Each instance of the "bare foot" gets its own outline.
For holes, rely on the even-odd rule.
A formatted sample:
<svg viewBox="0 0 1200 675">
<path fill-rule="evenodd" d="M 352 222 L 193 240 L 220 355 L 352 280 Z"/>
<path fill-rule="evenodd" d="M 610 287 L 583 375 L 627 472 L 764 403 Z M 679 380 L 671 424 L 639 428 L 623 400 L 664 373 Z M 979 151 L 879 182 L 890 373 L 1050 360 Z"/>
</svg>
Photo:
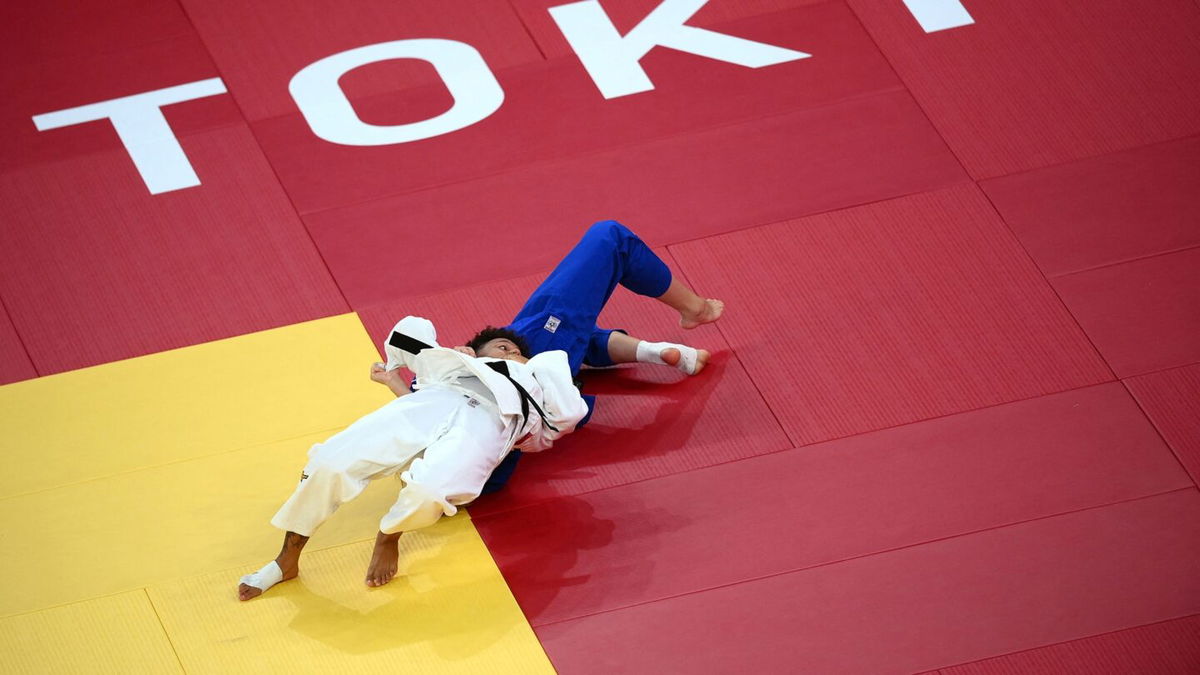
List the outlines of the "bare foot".
<svg viewBox="0 0 1200 675">
<path fill-rule="evenodd" d="M 687 374 L 692 375 L 697 374 L 703 370 L 710 358 L 710 353 L 706 350 L 700 349 L 696 350 L 697 355 L 694 369 L 689 372 L 679 366 L 682 355 L 679 349 L 673 348 L 669 348 L 661 351 L 660 356 L 666 365 L 679 368 Z"/>
<path fill-rule="evenodd" d="M 709 298 L 704 300 L 703 307 L 699 311 L 686 313 L 681 313 L 680 326 L 684 329 L 693 329 L 700 325 L 718 320 L 724 309 L 724 303 L 719 300 Z"/>
<path fill-rule="evenodd" d="M 398 567 L 398 542 L 400 533 L 389 535 L 378 532 L 372 555 L 365 578 L 365 582 L 368 587 L 377 587 L 387 584 L 395 577 Z"/>
<path fill-rule="evenodd" d="M 262 595 L 265 589 L 260 588 L 244 583 L 240 583 L 238 587 L 238 597 L 240 601 L 246 601 Z M 286 567 L 280 563 L 280 568 L 283 573 L 283 577 L 279 583 L 296 578 L 298 575 L 298 565 L 293 565 Z"/>
</svg>

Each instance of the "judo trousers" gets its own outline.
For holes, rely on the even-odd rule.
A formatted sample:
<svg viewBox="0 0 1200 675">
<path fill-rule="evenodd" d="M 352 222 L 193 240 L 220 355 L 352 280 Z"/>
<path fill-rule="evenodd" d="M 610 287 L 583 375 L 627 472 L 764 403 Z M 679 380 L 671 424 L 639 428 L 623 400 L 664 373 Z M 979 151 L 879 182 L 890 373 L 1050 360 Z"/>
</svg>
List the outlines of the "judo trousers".
<svg viewBox="0 0 1200 675">
<path fill-rule="evenodd" d="M 613 329 L 600 328 L 597 324 L 598 317 L 618 284 L 639 295 L 657 298 L 667 291 L 673 278 L 669 268 L 635 233 L 616 221 L 602 221 L 591 225 L 578 242 L 533 293 L 508 327 L 526 339 L 532 355 L 559 348 L 567 353 L 572 373 L 577 374 L 583 363 L 597 368 L 614 365 L 608 353 L 608 340 Z M 484 494 L 500 490 L 513 474 L 521 455 L 520 451 L 511 452 L 485 485 Z M 590 410 L 594 410 L 595 396 L 584 395 Z M 582 427 L 590 418 L 590 413 L 576 427 Z"/>
<path fill-rule="evenodd" d="M 323 443 L 314 445 L 295 491 L 274 516 L 270 523 L 283 530 L 309 536 L 344 503 L 358 496 L 372 479 L 398 474 L 404 484 L 395 503 L 380 521 L 380 531 L 388 534 L 431 526 L 441 515 L 455 515 L 457 507 L 478 497 L 486 480 L 502 459 L 509 435 L 494 404 L 454 388 L 433 386 L 402 396 L 363 417 Z"/>
<path fill-rule="evenodd" d="M 533 355 L 556 348 L 567 352 L 572 373 L 577 373 L 582 364 L 599 367 L 614 365 L 608 354 L 607 343 L 612 330 L 599 328 L 595 322 L 618 284 L 640 295 L 658 297 L 667 291 L 672 279 L 670 269 L 637 235 L 616 221 L 602 221 L 590 226 L 581 239 L 529 298 L 509 327 L 527 340 Z"/>
</svg>

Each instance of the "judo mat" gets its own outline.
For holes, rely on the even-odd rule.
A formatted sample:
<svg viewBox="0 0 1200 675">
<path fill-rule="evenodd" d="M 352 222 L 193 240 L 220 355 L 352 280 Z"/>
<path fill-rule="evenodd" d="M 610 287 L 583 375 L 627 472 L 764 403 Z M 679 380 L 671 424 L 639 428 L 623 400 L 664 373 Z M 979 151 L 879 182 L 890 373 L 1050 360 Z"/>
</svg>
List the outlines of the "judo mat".
<svg viewBox="0 0 1200 675">
<path fill-rule="evenodd" d="M 229 0 L 54 1 L 1 7 L 0 206 L 0 448 L 9 465 L 0 482 L 0 673 L 235 673 L 239 672 L 1177 674 L 1200 672 L 1200 97 L 1200 4 L 1194 0 L 1062 2 L 979 0 L 452 0 L 240 3 Z M 647 339 L 687 342 L 714 352 L 699 377 L 643 364 L 584 372 L 583 388 L 600 402 L 589 425 L 543 454 L 523 457 L 509 486 L 429 528 L 402 536 L 399 576 L 377 590 L 362 584 L 377 523 L 400 484 L 379 480 L 320 529 L 304 551 L 300 576 L 245 604 L 236 601 L 237 578 L 275 556 L 281 535 L 267 521 L 292 488 L 310 447 L 391 398 L 366 376 L 392 323 L 408 313 L 432 319 L 443 344 L 460 344 L 485 324 L 503 325 L 590 223 L 615 218 L 641 234 L 682 281 L 728 305 L 719 322 L 683 332 L 670 308 L 618 289 L 599 323 Z M 321 138 L 288 86 L 302 68 L 367 45 L 432 39 L 470 45 L 504 94 L 498 109 L 459 129 L 397 144 L 353 145 Z M 415 125 L 471 103 L 444 62 L 390 57 L 349 69 L 335 83 L 355 117 L 375 130 Z M 589 13 L 593 36 L 656 37 L 635 63 L 653 89 L 606 97 L 582 46 L 559 28 L 564 12 Z M 160 106 L 121 131 L 104 117 L 43 129 L 45 115 L 204 81 L 208 94 Z M 197 182 L 156 192 L 134 155 L 175 145 Z M 806 55 L 755 69 L 734 63 L 726 35 Z"/>
</svg>

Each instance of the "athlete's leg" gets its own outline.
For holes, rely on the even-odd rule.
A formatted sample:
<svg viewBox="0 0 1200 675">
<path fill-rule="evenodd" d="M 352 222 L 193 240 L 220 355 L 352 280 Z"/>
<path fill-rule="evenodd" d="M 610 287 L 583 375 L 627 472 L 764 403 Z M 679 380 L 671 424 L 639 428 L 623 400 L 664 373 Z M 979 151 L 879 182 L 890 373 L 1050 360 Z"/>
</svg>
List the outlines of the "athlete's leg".
<svg viewBox="0 0 1200 675">
<path fill-rule="evenodd" d="M 636 234 L 616 221 L 603 221 L 590 226 L 579 242 L 534 292 L 509 327 L 526 337 L 534 354 L 551 349 L 566 350 L 574 372 L 584 362 L 597 366 L 596 360 L 605 361 L 606 342 L 600 342 L 601 353 L 598 359 L 587 353 L 593 351 L 595 321 L 618 283 L 637 294 L 657 299 L 680 312 L 680 325 L 688 329 L 717 319 L 724 307 L 719 301 L 700 298 L 679 280 L 673 278 L 668 267 Z"/>
<path fill-rule="evenodd" d="M 442 515 L 451 516 L 457 512 L 457 507 L 473 500 L 480 494 L 487 479 L 503 458 L 502 453 L 507 440 L 505 429 L 498 412 L 487 403 L 461 408 L 451 420 L 445 434 L 435 439 L 401 476 L 405 484 L 395 503 L 380 521 L 380 528 L 365 579 L 367 586 L 380 586 L 392 581 L 398 569 L 398 540 L 402 532 L 433 525 Z"/>
<path fill-rule="evenodd" d="M 666 264 L 633 232 L 616 221 L 602 221 L 591 226 L 547 280 L 551 287 L 566 288 L 573 290 L 571 300 L 582 303 L 591 310 L 591 316 L 597 317 L 618 283 L 637 294 L 657 299 L 680 313 L 680 325 L 686 329 L 717 320 L 725 307 L 721 301 L 700 297 L 679 279 L 674 278 Z"/>
<path fill-rule="evenodd" d="M 601 221 L 590 226 L 579 241 L 531 295 L 517 316 L 517 320 L 528 315 L 556 309 L 574 309 L 582 319 L 590 316 L 592 325 L 618 283 L 638 294 L 657 297 L 667 293 L 671 285 L 671 274 L 665 263 L 629 229 L 614 221 Z M 570 307 L 556 307 L 565 304 Z"/>
<path fill-rule="evenodd" d="M 695 375 L 705 368 L 711 354 L 706 350 L 693 348 L 686 345 L 664 342 L 651 343 L 615 330 L 608 332 L 606 343 L 607 355 L 612 364 L 595 363 L 591 360 L 585 361 L 591 365 L 606 365 L 636 362 L 673 366 L 688 375 Z M 589 348 L 589 357 L 595 351 Z"/>
<path fill-rule="evenodd" d="M 678 279 L 672 279 L 671 283 L 666 292 L 656 298 L 676 310 L 680 312 L 680 326 L 685 329 L 691 329 L 703 324 L 718 320 L 723 312 L 724 304 L 721 300 L 700 297 Z"/>
<path fill-rule="evenodd" d="M 267 589 L 278 583 L 295 578 L 298 574 L 298 563 L 301 551 L 310 538 L 293 532 L 286 532 L 280 552 L 276 558 L 265 566 L 252 574 L 244 575 L 239 581 L 238 594 L 239 600 L 245 601 L 261 595 Z"/>
<path fill-rule="evenodd" d="M 283 546 L 278 557 L 256 572 L 241 578 L 238 590 L 240 600 L 255 598 L 274 584 L 297 577 L 301 551 L 311 535 L 343 503 L 356 497 L 371 480 L 399 471 L 433 439 L 441 420 L 448 419 L 463 398 L 453 392 L 429 391 L 398 398 L 357 421 L 325 442 L 313 446 L 299 483 L 293 493 L 272 519 L 272 524 L 286 531 Z"/>
</svg>

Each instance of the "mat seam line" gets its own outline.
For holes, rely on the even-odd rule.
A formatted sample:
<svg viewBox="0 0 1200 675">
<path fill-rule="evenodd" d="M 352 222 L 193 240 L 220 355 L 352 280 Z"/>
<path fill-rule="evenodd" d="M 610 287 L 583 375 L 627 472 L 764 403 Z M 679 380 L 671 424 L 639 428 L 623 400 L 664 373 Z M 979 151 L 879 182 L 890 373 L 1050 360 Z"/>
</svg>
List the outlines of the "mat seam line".
<svg viewBox="0 0 1200 675">
<path fill-rule="evenodd" d="M 322 208 L 300 214 L 303 218 L 392 199 L 396 199 L 489 179 L 532 168 L 545 167 L 627 150 L 715 132 L 752 123 L 821 110 L 868 98 L 897 93 L 905 93 L 911 98 L 911 93 L 901 84 L 855 94 L 814 106 L 798 107 L 753 117 L 745 117 L 699 128 L 588 151 L 567 156 L 549 156 L 517 165 L 505 167 L 459 179 L 453 179 L 412 190 L 393 192 L 356 201 Z M 277 119 L 289 115 L 279 115 L 268 119 Z M 970 174 L 963 171 L 969 179 Z"/>
<path fill-rule="evenodd" d="M 737 351 L 730 339 L 721 328 L 719 319 L 711 323 L 727 347 L 733 360 L 737 363 L 758 396 L 762 404 L 770 414 L 776 423 L 778 429 L 785 439 L 794 444 L 796 442 L 791 437 L 782 421 L 738 355 Z M 687 274 L 682 264 L 671 249 L 673 245 L 667 245 L 666 253 L 677 269 L 689 288 L 695 289 L 695 284 Z"/>
<path fill-rule="evenodd" d="M 0 503 L 10 499 L 22 498 L 45 493 L 60 489 L 74 487 L 149 470 L 158 469 L 190 462 L 204 460 L 263 447 L 276 444 L 299 440 L 309 436 L 342 430 L 348 425 L 340 425 L 333 427 L 317 430 L 282 439 L 260 442 L 215 453 L 179 459 L 168 462 L 138 467 L 112 473 L 86 478 L 71 482 L 31 491 L 8 495 L 0 496 Z"/>
<path fill-rule="evenodd" d="M 999 219 L 1008 235 L 1024 254 L 1027 262 L 1034 269 L 1057 300 L 1061 308 L 1071 319 L 1076 328 L 1091 347 L 1094 355 L 1103 365 L 1113 380 L 1119 380 L 1115 370 L 1098 346 L 1092 336 L 1085 329 L 1078 318 L 1064 299 L 1059 291 L 1031 254 L 1028 249 L 1001 212 L 996 204 L 986 190 L 976 180 L 975 185 L 976 191 L 985 199 L 993 214 Z"/>
<path fill-rule="evenodd" d="M 1139 378 L 1146 376 L 1159 374 L 1184 368 L 1200 365 L 1200 360 L 1188 362 L 1156 369 L 1142 373 L 1131 374 L 1120 379 L 1123 381 Z"/>
<path fill-rule="evenodd" d="M 963 160 L 931 116 L 898 70 L 887 53 L 857 11 L 848 0 L 845 0 L 845 4 L 863 32 L 867 36 L 891 71 L 896 80 L 901 84 L 920 112 L 922 116 L 934 131 L 945 147 L 958 164 L 963 173 L 973 181 L 978 181 L 977 177 L 965 164 Z"/>
<path fill-rule="evenodd" d="M 21 348 L 35 374 L 33 380 L 44 376 L 37 364 L 34 360 L 26 342 L 12 317 L 12 314 L 2 296 L 0 296 L 0 310 L 3 310 L 5 316 L 9 324 L 13 329 L 13 333 L 17 340 L 18 344 Z M 26 381 L 24 380 L 17 380 L 13 382 Z"/>
<path fill-rule="evenodd" d="M 913 198 L 917 196 L 951 191 L 959 187 L 976 183 L 964 172 L 963 177 L 954 181 L 914 191 L 878 198 L 801 214 L 785 218 L 695 237 L 677 240 L 666 244 L 655 244 L 660 247 L 675 247 L 703 242 L 710 239 L 747 233 L 756 229 L 787 225 L 812 218 L 834 214 L 898 200 Z"/>
<path fill-rule="evenodd" d="M 530 27 L 526 22 L 524 18 L 512 0 L 508 0 L 506 3 L 519 23 L 524 29 L 531 42 L 542 57 L 543 62 L 548 62 L 549 58 L 534 35 Z"/>
<path fill-rule="evenodd" d="M 1156 258 L 1163 257 L 1200 249 L 1200 243 L 1170 250 L 1159 251 L 1123 260 L 1100 264 L 1095 266 L 1073 271 L 1053 275 L 1043 272 L 1048 281 L 1070 277 L 1129 264 L 1147 261 Z"/>
<path fill-rule="evenodd" d="M 1153 429 L 1177 463 L 1185 475 L 1189 477 L 1197 488 L 1200 488 L 1200 484 L 1179 455 L 1172 443 L 1170 443 L 1163 433 L 1159 426 L 1150 415 L 1135 392 L 1131 389 L 1125 380 L 1120 380 L 1120 383 L 1138 408 L 1139 411 Z"/>
<path fill-rule="evenodd" d="M 1090 161 L 1117 155 L 1133 153 L 1142 150 L 1194 140 L 1200 140 L 1200 133 L 1189 132 L 1183 135 L 1132 146 L 1106 151 L 1095 154 L 1058 161 L 1047 164 L 998 175 L 979 178 L 977 182 L 986 182 L 997 181 L 1049 169 L 1060 168 L 1068 165 Z M 1200 0 L 1195 1 L 1200 5 Z"/>
<path fill-rule="evenodd" d="M 712 468 L 806 448 L 904 428 L 933 421 L 961 415 L 985 411 L 993 408 L 1030 402 L 1042 398 L 1061 395 L 1096 387 L 1111 386 L 1120 380 L 1106 380 L 1071 387 L 1063 390 L 1048 392 L 1021 399 L 1000 402 L 973 409 L 954 412 L 880 428 L 861 431 L 837 437 L 789 447 L 748 457 L 736 458 L 679 472 L 644 478 L 629 482 L 577 493 L 558 495 L 509 508 L 472 516 L 473 520 L 479 521 L 508 514 L 528 508 L 544 505 L 559 499 L 579 497 L 622 488 L 646 482 L 665 479 L 676 476 Z M 791 442 L 790 436 L 784 435 Z"/>
<path fill-rule="evenodd" d="M 26 69 L 65 65 L 71 62 L 87 59 L 91 60 L 108 56 L 127 53 L 132 50 L 143 49 L 162 43 L 174 41 L 181 37 L 194 36 L 202 42 L 198 32 L 188 16 L 184 13 L 192 32 L 178 32 L 169 34 L 130 46 L 116 47 L 88 53 L 85 57 L 66 55 L 53 56 L 37 59 L 15 65 L 20 68 Z M 141 92 L 133 92 L 127 95 L 133 95 Z M 183 9 L 177 0 L 176 5 Z M 76 107 L 87 103 L 67 107 Z"/>
<path fill-rule="evenodd" d="M 245 126 L 258 150 L 259 155 L 269 168 L 278 188 L 286 199 L 298 223 L 305 234 L 313 251 L 321 261 L 330 282 L 337 291 L 343 302 L 344 313 L 354 311 L 345 292 L 334 275 L 329 263 L 296 205 L 292 195 L 281 179 L 276 168 L 265 151 L 248 115 L 236 96 L 228 88 L 224 70 L 216 59 L 187 8 L 180 0 L 176 1 L 199 38 L 204 50 L 226 89 L 231 101 L 241 116 L 241 124 Z M 311 317 L 317 319 L 325 317 Z"/>
<path fill-rule="evenodd" d="M 291 323 L 267 326 L 253 329 L 248 332 L 218 337 L 203 341 L 168 347 L 152 351 L 122 357 L 109 361 L 97 362 L 47 373 L 34 379 L 50 378 L 67 375 L 87 370 L 103 368 L 136 360 L 150 358 L 162 358 L 169 354 L 207 347 L 230 341 L 258 336 L 277 331 L 295 329 L 319 322 L 354 316 L 361 326 L 361 319 L 353 308 L 344 312 L 328 316 L 304 319 Z M 23 380 L 11 384 L 16 384 L 31 381 Z"/>
<path fill-rule="evenodd" d="M 91 597 L 68 600 L 45 606 L 29 609 L 23 609 L 11 613 L 5 614 L 0 613 L 0 620 L 23 616 L 49 610 L 110 598 L 125 594 L 133 593 L 144 588 L 143 586 L 133 586 L 123 589 L 104 593 Z"/>
<path fill-rule="evenodd" d="M 72 599 L 32 609 L 24 609 L 8 614 L 0 614 L 0 620 L 36 613 L 137 592 L 139 590 L 147 591 L 151 587 L 216 574 L 244 569 L 253 563 L 244 563 L 216 570 L 202 571 L 185 576 L 165 578 L 153 583 L 149 586 L 132 586 L 90 597 Z M 374 535 L 364 537 L 364 538 L 323 547 L 306 546 L 305 550 L 315 553 L 365 543 L 374 539 Z"/>
<path fill-rule="evenodd" d="M 142 591 L 153 612 L 158 623 L 180 667 L 180 672 L 184 673 L 188 672 L 183 663 L 176 646 L 171 638 L 170 634 L 162 620 L 161 614 L 150 596 L 147 587 L 142 587 Z"/>
<path fill-rule="evenodd" d="M 1127 147 L 1109 150 L 1019 170 L 1011 172 L 988 176 L 981 175 L 977 176 L 964 165 L 961 159 L 938 127 L 897 70 L 891 59 L 862 19 L 857 10 L 846 0 L 846 4 L 859 23 L 863 30 L 874 44 L 897 78 L 904 86 L 930 124 L 969 176 L 976 182 L 998 179 L 1097 158 L 1180 141 L 1200 136 L 1194 132 L 1189 132 L 1182 135 Z M 1200 0 L 1195 0 L 1196 5 L 1200 7 Z"/>
<path fill-rule="evenodd" d="M 943 537 L 826 562 L 810 566 L 772 573 L 685 592 L 614 608 L 534 625 L 535 629 L 561 624 L 675 599 L 761 581 L 791 574 L 797 574 L 825 567 L 892 553 L 951 540 L 978 535 L 986 532 L 1017 527 L 1040 521 L 1152 499 L 1175 493 L 1196 492 L 1198 487 L 1193 485 L 1137 497 L 1055 513 Z"/>
<path fill-rule="evenodd" d="M 1042 650 L 1054 647 L 1093 639 L 1124 632 L 1131 631 L 1174 622 L 1196 617 L 1200 617 L 1200 613 L 1192 613 L 1128 627 L 1111 630 L 1062 641 L 1014 651 L 965 662 L 939 666 L 939 670 L 959 667 Z"/>
<path fill-rule="evenodd" d="M 685 132 L 676 133 L 612 147 L 573 155 L 567 159 L 584 158 L 605 152 L 636 147 L 664 140 L 686 137 L 694 134 L 722 129 L 760 120 L 770 119 L 793 113 L 814 111 L 873 96 L 902 91 L 908 94 L 928 122 L 928 116 L 905 83 L 852 8 L 846 5 L 850 11 L 892 71 L 896 84 L 875 90 L 857 93 L 813 106 L 792 108 L 787 110 L 754 117 L 743 118 Z M 406 192 L 393 193 L 383 196 L 318 210 L 302 215 L 313 215 L 329 211 L 422 192 L 506 174 L 515 169 L 559 162 L 564 159 L 556 156 L 543 159 L 457 181 L 451 181 Z M 930 121 L 932 128 L 969 178 L 974 179 L 962 164 L 940 132 Z M 513 0 L 508 0 L 508 5 L 514 10 L 520 23 L 524 26 L 540 52 L 541 48 L 513 4 Z M 754 17 L 750 16 L 717 23 L 707 29 L 713 30 Z M 771 11 L 753 16 L 763 16 L 793 12 L 804 7 L 800 6 Z M 826 0 L 814 4 L 821 5 L 845 4 L 843 0 Z M 506 70 L 525 67 L 531 64 L 510 65 Z M 277 119 L 289 115 L 274 115 L 263 120 Z M 545 63 L 554 60 L 543 53 Z M 553 58 L 571 58 L 565 56 Z"/>
<path fill-rule="evenodd" d="M 678 239 L 667 242 L 647 240 L 646 244 L 652 248 L 669 249 L 675 247 L 692 244 L 719 237 L 732 236 L 758 229 L 783 225 L 810 218 L 827 215 L 888 202 L 952 190 L 958 187 L 976 184 L 965 172 L 963 177 L 954 181 L 915 191 L 882 197 L 858 203 L 839 206 L 776 220 L 756 223 L 695 237 Z M 394 297 L 375 300 L 352 309 L 350 313 L 359 313 L 399 302 L 407 302 L 427 299 L 455 291 L 477 288 L 493 284 L 515 281 L 528 277 L 536 276 L 544 278 L 556 266 L 557 260 L 543 269 L 530 273 L 498 277 L 422 292 L 412 295 Z"/>
<path fill-rule="evenodd" d="M 195 572 L 186 576 L 167 578 L 153 584 L 155 586 L 203 577 L 241 570 L 256 563 L 242 563 L 219 569 Z M 374 541 L 376 535 L 370 534 L 359 539 L 355 539 L 336 544 L 332 544 L 324 546 L 311 544 L 304 546 L 309 555 L 320 552 L 333 551 L 339 549 L 363 544 Z M 473 533 L 478 537 L 478 531 L 474 527 L 473 522 L 468 513 L 464 518 L 467 522 Z M 63 603 L 55 606 L 62 606 L 84 602 L 93 598 L 82 600 L 75 600 Z M 428 532 L 433 526 L 428 527 L 409 531 L 412 535 L 422 531 Z M 438 523 L 448 522 L 452 517 L 439 518 Z M 131 592 L 127 590 L 115 592 L 107 595 L 116 595 L 125 592 Z M 21 613 L 28 613 L 42 610 L 39 609 Z M 490 550 L 487 550 L 488 555 L 491 556 Z M 483 547 L 486 549 L 486 542 Z M 465 512 L 465 510 L 459 510 Z"/>
</svg>

